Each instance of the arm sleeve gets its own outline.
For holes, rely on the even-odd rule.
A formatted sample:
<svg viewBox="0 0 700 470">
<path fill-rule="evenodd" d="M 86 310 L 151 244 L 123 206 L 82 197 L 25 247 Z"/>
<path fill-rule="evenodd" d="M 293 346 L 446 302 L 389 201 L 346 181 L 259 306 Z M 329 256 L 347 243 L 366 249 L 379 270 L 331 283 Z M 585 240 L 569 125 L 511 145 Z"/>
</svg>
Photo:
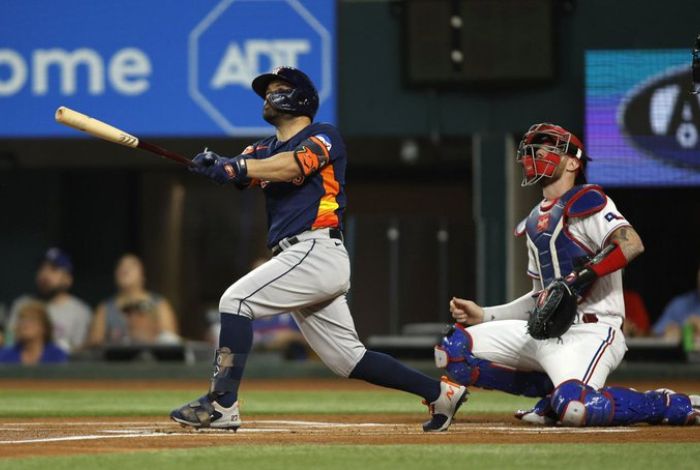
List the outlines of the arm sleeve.
<svg viewBox="0 0 700 470">
<path fill-rule="evenodd" d="M 535 308 L 536 300 L 536 294 L 540 285 L 539 281 L 533 281 L 533 290 L 507 304 L 489 307 L 484 307 L 484 321 L 517 320 L 524 320 L 528 318 L 530 312 Z"/>
</svg>

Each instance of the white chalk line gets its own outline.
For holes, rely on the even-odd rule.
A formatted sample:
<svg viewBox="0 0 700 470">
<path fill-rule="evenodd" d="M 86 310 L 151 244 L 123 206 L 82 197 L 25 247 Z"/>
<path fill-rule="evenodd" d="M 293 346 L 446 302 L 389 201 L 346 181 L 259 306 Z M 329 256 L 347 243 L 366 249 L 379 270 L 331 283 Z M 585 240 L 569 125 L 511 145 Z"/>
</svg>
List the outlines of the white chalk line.
<svg viewBox="0 0 700 470">
<path fill-rule="evenodd" d="M 88 421 L 70 422 L 56 421 L 43 422 L 37 421 L 15 422 L 0 423 L 0 430 L 4 430 L 6 426 L 61 426 L 59 427 L 68 426 L 113 426 L 118 425 L 141 426 L 152 426 L 164 423 L 170 423 L 169 420 L 164 419 L 161 421 Z"/>
<path fill-rule="evenodd" d="M 150 432 L 152 433 L 136 432 L 138 433 L 100 434 L 96 434 L 73 436 L 67 436 L 51 438 L 41 438 L 18 440 L 12 440 L 0 441 L 0 445 L 9 445 L 33 443 L 45 443 L 71 441 L 98 440 L 109 439 L 148 438 L 159 437 L 157 438 L 167 437 L 190 436 L 204 436 L 205 434 L 195 433 L 191 432 L 187 433 L 177 432 L 170 433 L 166 432 Z M 239 429 L 238 433 L 248 434 L 257 433 L 287 433 L 292 431 L 289 429 Z M 234 432 L 224 432 L 220 431 L 215 433 L 209 433 L 206 435 L 232 436 Z"/>
<path fill-rule="evenodd" d="M 134 438 L 151 437 L 162 436 L 162 433 L 152 433 L 148 434 L 138 433 L 140 434 L 124 435 L 91 435 L 69 436 L 50 438 L 42 438 L 18 440 L 14 440 L 0 441 L 0 445 L 7 444 L 41 443 L 69 441 L 96 440 L 118 438 Z"/>
<path fill-rule="evenodd" d="M 157 438 L 179 436 L 223 436 L 236 434 L 231 431 L 216 429 L 204 429 L 186 433 L 180 432 L 152 432 L 153 427 L 159 423 L 151 422 L 92 422 L 70 423 L 43 423 L 33 422 L 32 425 L 84 425 L 94 426 L 107 425 L 112 426 L 131 423 L 149 427 L 142 429 L 110 429 L 100 430 L 101 434 L 88 434 L 84 435 L 0 441 L 0 445 L 31 443 L 42 443 L 123 438 Z M 496 432 L 510 434 L 577 434 L 610 433 L 629 433 L 638 432 L 638 429 L 630 427 L 610 428 L 575 428 L 553 427 L 532 427 L 497 425 L 484 425 L 463 423 L 453 425 L 449 434 L 459 434 L 477 431 Z M 258 433 L 291 433 L 300 428 L 308 430 L 334 428 L 381 428 L 412 427 L 407 424 L 353 423 L 338 423 L 311 421 L 279 420 L 255 420 L 247 423 L 264 427 L 243 427 L 237 433 L 249 434 Z M 403 435 L 425 435 L 423 432 L 404 429 L 399 432 Z M 359 432 L 354 435 L 377 435 L 372 432 Z M 265 426 L 286 425 L 291 427 L 266 427 Z M 10 430 L 1 426 L 0 430 Z"/>
<path fill-rule="evenodd" d="M 375 423 L 336 423 L 330 422 L 308 421 L 286 420 L 256 420 L 252 421 L 247 421 L 247 423 L 262 425 L 270 424 L 285 425 L 300 427 L 332 428 L 343 428 L 366 427 L 382 427 L 387 426 L 387 424 Z"/>
<path fill-rule="evenodd" d="M 168 423 L 171 424 L 169 420 L 161 421 L 93 421 L 71 422 L 22 422 L 0 423 L 0 430 L 8 430 L 5 426 L 61 426 L 117 426 L 115 425 L 152 427 L 156 425 Z M 388 424 L 374 423 L 340 423 L 316 421 L 290 420 L 251 420 L 245 422 L 245 424 L 266 425 L 283 425 L 299 427 L 333 427 L 337 428 L 348 427 L 378 427 L 385 426 Z"/>
</svg>

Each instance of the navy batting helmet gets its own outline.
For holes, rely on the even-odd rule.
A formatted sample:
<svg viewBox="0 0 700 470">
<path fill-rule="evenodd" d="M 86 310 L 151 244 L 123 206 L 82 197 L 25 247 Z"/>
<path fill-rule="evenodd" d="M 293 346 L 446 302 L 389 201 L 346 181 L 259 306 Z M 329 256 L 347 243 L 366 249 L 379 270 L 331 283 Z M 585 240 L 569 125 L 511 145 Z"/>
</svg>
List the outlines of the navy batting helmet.
<svg viewBox="0 0 700 470">
<path fill-rule="evenodd" d="M 291 91 L 271 93 L 268 100 L 271 106 L 279 111 L 294 115 L 307 116 L 313 119 L 318 109 L 319 103 L 318 93 L 313 83 L 307 75 L 301 71 L 293 67 L 285 66 L 275 68 L 271 73 L 263 74 L 255 78 L 252 83 L 252 88 L 261 98 L 266 99 L 266 91 L 268 86 L 272 81 L 279 80 L 287 83 L 293 87 Z"/>
</svg>

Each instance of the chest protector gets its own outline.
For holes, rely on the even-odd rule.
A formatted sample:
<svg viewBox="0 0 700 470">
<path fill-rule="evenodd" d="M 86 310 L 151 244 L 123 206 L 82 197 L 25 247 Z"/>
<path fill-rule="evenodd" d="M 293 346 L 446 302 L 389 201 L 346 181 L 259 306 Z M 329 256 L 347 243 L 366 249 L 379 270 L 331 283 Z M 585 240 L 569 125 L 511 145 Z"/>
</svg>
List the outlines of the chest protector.
<svg viewBox="0 0 700 470">
<path fill-rule="evenodd" d="M 568 228 L 570 218 L 584 218 L 601 211 L 608 201 L 601 187 L 594 185 L 580 185 L 572 188 L 546 210 L 541 209 L 540 205 L 536 206 L 525 220 L 520 223 L 516 229 L 516 235 L 526 235 L 530 248 L 534 251 L 537 258 L 538 272 L 543 286 L 547 286 L 554 280 L 565 276 L 584 265 L 593 254 L 581 241 L 575 239 Z"/>
</svg>

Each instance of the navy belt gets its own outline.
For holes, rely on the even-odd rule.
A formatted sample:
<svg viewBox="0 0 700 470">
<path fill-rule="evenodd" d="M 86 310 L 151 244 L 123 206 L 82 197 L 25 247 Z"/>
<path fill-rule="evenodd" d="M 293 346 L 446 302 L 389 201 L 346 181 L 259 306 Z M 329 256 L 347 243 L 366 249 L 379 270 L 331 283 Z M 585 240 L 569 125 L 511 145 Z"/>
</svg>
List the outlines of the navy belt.
<svg viewBox="0 0 700 470">
<path fill-rule="evenodd" d="M 329 228 L 329 238 L 336 239 L 343 241 L 343 236 L 341 230 L 337 228 Z M 286 247 L 289 247 L 298 243 L 302 241 L 296 236 L 295 236 L 284 239 L 286 242 Z M 275 256 L 282 252 L 285 248 L 281 246 L 282 241 L 271 249 L 272 255 Z"/>
</svg>

